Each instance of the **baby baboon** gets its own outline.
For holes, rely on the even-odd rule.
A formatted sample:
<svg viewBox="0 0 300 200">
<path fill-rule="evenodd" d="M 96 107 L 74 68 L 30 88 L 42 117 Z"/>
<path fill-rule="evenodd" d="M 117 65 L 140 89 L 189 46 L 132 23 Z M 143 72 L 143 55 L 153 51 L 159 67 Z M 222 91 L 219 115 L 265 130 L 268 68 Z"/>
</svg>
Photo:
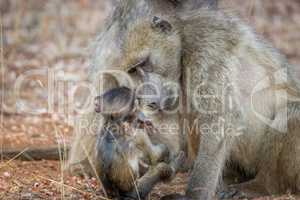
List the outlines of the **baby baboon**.
<svg viewBox="0 0 300 200">
<path fill-rule="evenodd" d="M 129 88 L 122 87 L 111 90 L 96 98 L 95 105 L 96 103 L 95 111 L 103 114 L 105 122 L 98 136 L 96 147 L 96 152 L 99 169 L 97 170 L 104 186 L 109 195 L 113 197 L 124 196 L 129 196 L 132 198 L 144 198 L 151 190 L 156 183 L 169 178 L 174 175 L 183 161 L 183 155 L 179 155 L 172 163 L 168 164 L 169 149 L 163 144 L 153 144 L 149 136 L 145 126 L 152 124 L 146 121 L 142 113 L 135 108 L 135 95 Z"/>
</svg>

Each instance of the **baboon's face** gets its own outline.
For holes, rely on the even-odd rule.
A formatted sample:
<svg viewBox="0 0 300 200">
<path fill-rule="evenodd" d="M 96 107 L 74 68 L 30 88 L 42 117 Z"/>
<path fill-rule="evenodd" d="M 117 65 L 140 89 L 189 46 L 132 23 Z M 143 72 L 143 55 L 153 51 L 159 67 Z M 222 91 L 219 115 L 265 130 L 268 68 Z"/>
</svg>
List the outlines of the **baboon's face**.
<svg viewBox="0 0 300 200">
<path fill-rule="evenodd" d="M 173 106 L 177 99 L 178 95 L 177 91 L 179 87 L 181 52 L 181 45 L 180 28 L 176 19 L 170 20 L 165 20 L 154 16 L 152 20 L 141 20 L 136 23 L 131 25 L 127 34 L 123 48 L 124 56 L 124 60 L 122 64 L 135 81 L 144 84 L 136 84 L 137 88 L 137 98 L 141 99 L 141 103 L 144 105 L 148 105 L 150 109 L 167 110 Z"/>
</svg>

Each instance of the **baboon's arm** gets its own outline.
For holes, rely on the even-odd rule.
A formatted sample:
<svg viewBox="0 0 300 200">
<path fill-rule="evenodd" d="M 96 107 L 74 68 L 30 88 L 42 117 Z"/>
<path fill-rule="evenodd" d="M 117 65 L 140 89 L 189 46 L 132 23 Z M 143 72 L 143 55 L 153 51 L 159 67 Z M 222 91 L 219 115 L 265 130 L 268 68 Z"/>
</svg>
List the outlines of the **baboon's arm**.
<svg viewBox="0 0 300 200">
<path fill-rule="evenodd" d="M 52 147 L 39 148 L 35 147 L 34 148 L 14 149 L 0 149 L 0 156 L 4 159 L 14 159 L 29 160 L 27 161 L 34 160 L 55 160 L 66 159 L 69 149 L 69 147 L 61 148 L 56 146 L 52 146 Z"/>
</svg>

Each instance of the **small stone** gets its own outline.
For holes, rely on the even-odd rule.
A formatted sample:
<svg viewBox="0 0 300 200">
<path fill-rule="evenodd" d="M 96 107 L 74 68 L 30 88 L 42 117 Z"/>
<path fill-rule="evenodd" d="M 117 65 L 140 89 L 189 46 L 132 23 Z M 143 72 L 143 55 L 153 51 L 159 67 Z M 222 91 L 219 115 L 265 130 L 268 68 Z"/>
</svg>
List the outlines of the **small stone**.
<svg viewBox="0 0 300 200">
<path fill-rule="evenodd" d="M 26 194 L 22 194 L 21 197 L 22 200 L 28 200 L 32 199 L 32 194 L 30 193 L 24 193 Z"/>
<path fill-rule="evenodd" d="M 11 177 L 11 174 L 9 172 L 5 172 L 3 173 L 4 177 L 8 177 L 7 178 Z"/>
</svg>

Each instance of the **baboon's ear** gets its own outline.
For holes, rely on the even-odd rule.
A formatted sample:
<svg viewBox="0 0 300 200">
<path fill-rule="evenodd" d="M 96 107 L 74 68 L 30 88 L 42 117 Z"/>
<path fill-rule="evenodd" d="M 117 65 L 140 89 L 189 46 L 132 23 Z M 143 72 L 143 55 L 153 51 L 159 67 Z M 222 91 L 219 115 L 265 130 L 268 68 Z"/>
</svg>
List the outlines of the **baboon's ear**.
<svg viewBox="0 0 300 200">
<path fill-rule="evenodd" d="M 156 16 L 154 16 L 152 20 L 152 28 L 161 32 L 166 33 L 170 33 L 172 30 L 172 25 L 167 21 L 160 18 Z"/>
</svg>

